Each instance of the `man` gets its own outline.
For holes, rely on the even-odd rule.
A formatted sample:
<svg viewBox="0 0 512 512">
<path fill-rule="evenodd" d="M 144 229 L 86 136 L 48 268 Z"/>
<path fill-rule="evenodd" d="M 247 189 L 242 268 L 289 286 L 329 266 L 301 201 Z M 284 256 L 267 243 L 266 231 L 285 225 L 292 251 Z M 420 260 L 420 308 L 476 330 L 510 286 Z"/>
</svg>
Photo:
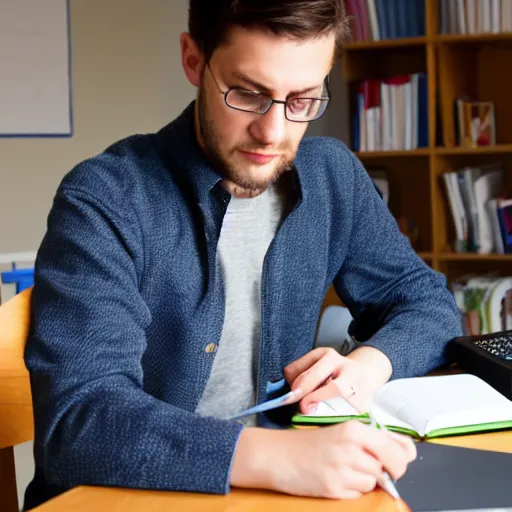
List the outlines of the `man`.
<svg viewBox="0 0 512 512">
<path fill-rule="evenodd" d="M 374 489 L 384 469 L 397 479 L 416 455 L 411 441 L 355 422 L 309 432 L 265 427 L 282 425 L 286 415 L 283 410 L 248 418 L 244 424 L 227 418 L 286 390 L 276 391 L 284 377 L 304 413 L 320 401 L 339 394 L 364 411 L 376 390 L 389 379 L 423 374 L 443 363 L 446 343 L 461 332 L 459 314 L 442 278 L 417 259 L 359 162 L 341 142 L 320 138 L 302 139 L 308 124 L 323 114 L 329 99 L 328 78 L 337 45 L 346 33 L 347 19 L 340 0 L 282 0 L 270 1 L 191 0 L 189 33 L 181 37 L 182 62 L 187 78 L 198 90 L 198 98 L 179 118 L 155 134 L 135 136 L 119 142 L 74 169 L 59 186 L 37 260 L 31 333 L 26 352 L 34 397 L 36 473 L 25 498 L 28 509 L 71 487 L 84 484 L 226 494 L 231 486 L 265 488 L 298 495 L 351 499 Z M 332 350 L 312 349 L 317 319 L 326 291 L 332 282 L 355 318 L 352 332 L 362 345 L 345 358 Z"/>
</svg>

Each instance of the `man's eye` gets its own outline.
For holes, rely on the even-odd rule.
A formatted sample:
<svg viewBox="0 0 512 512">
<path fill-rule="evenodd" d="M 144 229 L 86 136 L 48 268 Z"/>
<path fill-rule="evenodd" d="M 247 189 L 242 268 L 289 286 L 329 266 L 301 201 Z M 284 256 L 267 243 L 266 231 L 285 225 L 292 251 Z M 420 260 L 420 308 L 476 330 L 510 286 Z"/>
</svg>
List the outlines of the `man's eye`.
<svg viewBox="0 0 512 512">
<path fill-rule="evenodd" d="M 266 97 L 259 93 L 254 91 L 251 91 L 243 89 L 238 89 L 237 88 L 236 93 L 239 98 L 251 100 L 257 100 L 266 99 Z"/>
<path fill-rule="evenodd" d="M 311 105 L 311 99 L 297 98 L 295 99 L 289 100 L 288 105 L 292 112 L 295 113 L 301 112 L 309 109 Z"/>
</svg>

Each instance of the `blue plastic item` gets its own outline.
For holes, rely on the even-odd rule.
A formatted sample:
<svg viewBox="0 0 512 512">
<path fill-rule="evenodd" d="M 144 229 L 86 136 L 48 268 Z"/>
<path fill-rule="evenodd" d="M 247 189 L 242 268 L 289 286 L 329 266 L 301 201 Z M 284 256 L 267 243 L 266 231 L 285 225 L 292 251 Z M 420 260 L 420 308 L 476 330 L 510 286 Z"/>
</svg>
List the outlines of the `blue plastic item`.
<svg viewBox="0 0 512 512">
<path fill-rule="evenodd" d="M 17 294 L 30 287 L 34 285 L 34 268 L 23 269 L 19 269 L 13 268 L 13 270 L 4 272 L 1 273 L 1 279 L 4 284 L 16 284 L 16 292 Z"/>
</svg>

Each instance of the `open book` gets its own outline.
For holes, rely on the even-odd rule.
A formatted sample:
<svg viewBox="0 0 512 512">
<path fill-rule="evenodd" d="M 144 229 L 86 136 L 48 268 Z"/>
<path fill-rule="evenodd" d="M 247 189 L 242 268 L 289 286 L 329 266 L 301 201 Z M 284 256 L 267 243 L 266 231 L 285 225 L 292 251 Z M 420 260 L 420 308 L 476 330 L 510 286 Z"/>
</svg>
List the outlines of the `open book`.
<svg viewBox="0 0 512 512">
<path fill-rule="evenodd" d="M 469 374 L 424 377 L 394 380 L 387 383 L 375 394 L 372 412 L 377 422 L 391 430 L 419 438 L 428 438 L 512 428 L 512 402 L 480 378 Z M 318 408 L 314 415 L 297 414 L 292 419 L 292 425 L 313 425 L 332 424 L 355 419 L 369 423 L 368 414 L 361 414 L 341 397 L 319 403 Z"/>
</svg>

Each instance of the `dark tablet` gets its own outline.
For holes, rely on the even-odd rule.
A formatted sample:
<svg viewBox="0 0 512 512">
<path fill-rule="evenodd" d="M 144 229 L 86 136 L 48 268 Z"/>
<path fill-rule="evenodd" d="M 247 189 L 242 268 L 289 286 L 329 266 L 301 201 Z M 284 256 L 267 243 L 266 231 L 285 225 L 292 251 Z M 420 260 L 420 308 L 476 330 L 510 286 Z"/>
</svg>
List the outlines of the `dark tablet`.
<svg viewBox="0 0 512 512">
<path fill-rule="evenodd" d="M 427 512 L 490 509 L 501 509 L 512 506 L 512 454 L 441 445 L 425 442 L 417 443 L 418 457 L 409 467 L 406 473 L 396 484 L 397 489 L 403 499 L 414 512 Z"/>
</svg>

